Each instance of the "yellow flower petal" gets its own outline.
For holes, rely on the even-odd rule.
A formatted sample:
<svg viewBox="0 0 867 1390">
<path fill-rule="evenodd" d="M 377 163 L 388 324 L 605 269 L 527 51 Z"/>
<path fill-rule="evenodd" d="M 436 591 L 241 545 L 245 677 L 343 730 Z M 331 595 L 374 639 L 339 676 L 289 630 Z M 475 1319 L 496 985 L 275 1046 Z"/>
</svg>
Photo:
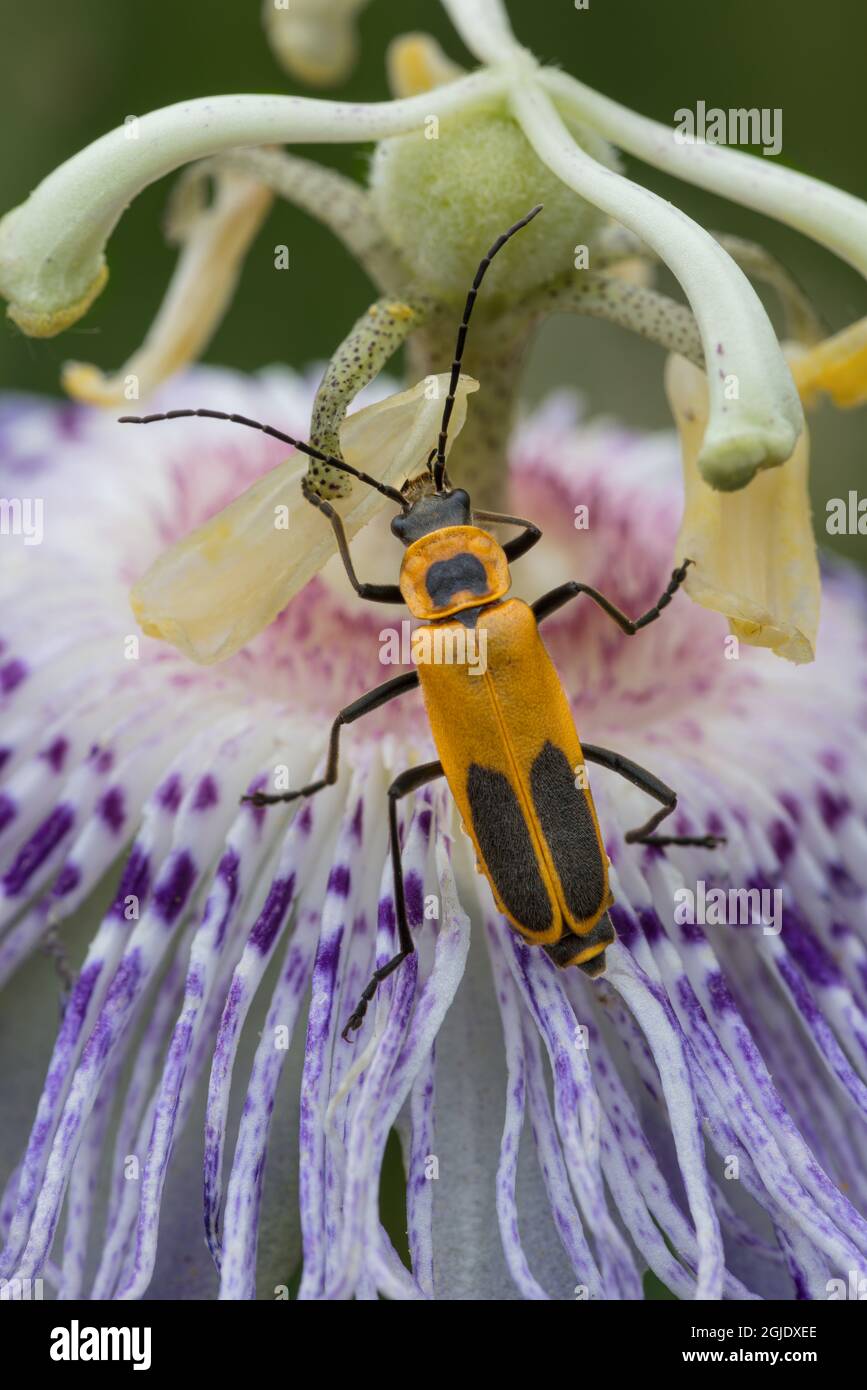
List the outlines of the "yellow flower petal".
<svg viewBox="0 0 867 1390">
<path fill-rule="evenodd" d="M 697 462 L 708 417 L 708 395 L 705 374 L 681 357 L 670 357 L 666 370 L 666 388 L 681 440 L 685 489 L 685 509 L 676 549 L 677 560 L 692 559 L 684 587 L 695 602 L 728 616 L 732 633 L 747 644 L 770 648 L 775 654 L 798 664 L 814 660 L 820 596 L 820 579 L 808 497 L 808 436 L 805 430 L 788 462 L 757 474 L 746 487 L 736 492 L 720 492 L 710 487 L 701 476 Z"/>
<path fill-rule="evenodd" d="M 245 176 L 230 173 L 218 175 L 213 203 L 190 219 L 180 238 L 183 248 L 165 298 L 142 346 L 119 371 L 109 377 L 92 364 L 71 362 L 63 368 L 62 384 L 71 397 L 92 405 L 114 407 L 144 398 L 161 382 L 202 354 L 231 300 L 249 245 L 257 234 L 271 206 L 274 194 L 260 183 Z"/>
<path fill-rule="evenodd" d="M 199 664 L 211 664 L 228 658 L 266 627 L 336 551 L 333 531 L 326 518 L 304 499 L 300 490 L 307 464 L 294 455 L 260 479 L 213 518 L 162 554 L 134 587 L 130 604 L 145 634 L 170 642 Z M 449 375 L 433 377 L 347 417 L 340 429 L 341 449 L 346 461 L 395 486 L 421 471 L 437 438 Z M 349 539 L 389 501 L 363 483 L 355 482 L 348 496 L 337 503 Z M 452 445 L 466 419 L 468 395 L 479 387 L 471 377 L 461 376 L 448 440 Z M 400 562 L 399 546 L 395 541 L 395 566 Z M 288 530 L 281 524 L 288 516 Z"/>
<path fill-rule="evenodd" d="M 857 406 L 867 402 L 867 317 L 804 352 L 791 355 L 789 360 L 793 378 L 806 405 L 813 405 L 818 394 L 827 392 L 837 406 L 845 408 Z"/>
</svg>

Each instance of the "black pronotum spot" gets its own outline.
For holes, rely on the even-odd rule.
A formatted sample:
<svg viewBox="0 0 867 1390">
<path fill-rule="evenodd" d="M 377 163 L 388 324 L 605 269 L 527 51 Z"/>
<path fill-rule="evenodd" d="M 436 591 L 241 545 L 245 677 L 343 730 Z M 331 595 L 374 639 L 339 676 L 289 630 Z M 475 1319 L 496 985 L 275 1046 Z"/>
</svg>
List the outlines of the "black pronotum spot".
<svg viewBox="0 0 867 1390">
<path fill-rule="evenodd" d="M 488 581 L 485 567 L 477 557 L 466 552 L 461 552 L 453 557 L 432 563 L 427 570 L 425 582 L 428 593 L 434 604 L 439 608 L 445 607 L 455 594 L 465 591 L 481 596 L 488 592 Z"/>
</svg>

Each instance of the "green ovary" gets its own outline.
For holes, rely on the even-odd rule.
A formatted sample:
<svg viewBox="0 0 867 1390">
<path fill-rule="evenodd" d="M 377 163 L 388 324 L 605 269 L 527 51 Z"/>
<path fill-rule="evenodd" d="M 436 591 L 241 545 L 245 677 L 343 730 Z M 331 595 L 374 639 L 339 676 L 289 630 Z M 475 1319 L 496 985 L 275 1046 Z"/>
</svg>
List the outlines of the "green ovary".
<svg viewBox="0 0 867 1390">
<path fill-rule="evenodd" d="M 446 302 L 465 295 L 482 255 L 501 233 L 537 203 L 544 203 L 544 212 L 492 264 L 485 280 L 486 296 L 516 300 L 536 288 L 567 273 L 573 266 L 576 245 L 590 245 L 604 219 L 601 213 L 569 189 L 541 163 L 517 124 L 506 115 L 481 112 L 439 123 L 438 138 L 429 138 L 421 131 L 383 141 L 376 147 L 370 181 L 375 207 L 382 224 L 424 287 Z M 616 167 L 614 152 L 599 136 L 573 125 L 571 130 L 586 151 L 608 167 Z"/>
</svg>

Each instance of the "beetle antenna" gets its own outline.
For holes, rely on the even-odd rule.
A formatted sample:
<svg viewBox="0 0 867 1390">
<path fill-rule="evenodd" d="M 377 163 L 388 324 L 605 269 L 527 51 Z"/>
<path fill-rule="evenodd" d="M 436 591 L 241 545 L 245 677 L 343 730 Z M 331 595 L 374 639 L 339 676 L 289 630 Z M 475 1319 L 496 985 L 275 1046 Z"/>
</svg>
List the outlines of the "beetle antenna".
<svg viewBox="0 0 867 1390">
<path fill-rule="evenodd" d="M 291 446 L 310 457 L 320 460 L 370 486 L 397 503 L 406 511 L 407 501 L 399 491 L 341 460 L 270 426 L 238 414 L 230 414 L 207 409 L 185 409 L 144 416 L 127 416 L 119 418 L 118 423 L 146 424 L 183 418 L 200 417 L 227 421 L 256 429 Z"/>
<path fill-rule="evenodd" d="M 456 349 L 452 367 L 448 394 L 445 401 L 433 473 L 437 493 L 442 491 L 445 475 L 446 460 L 445 453 L 449 424 L 455 400 L 468 327 L 477 294 L 488 267 L 492 260 L 513 235 L 526 226 L 543 209 L 540 203 L 524 217 L 499 236 L 480 263 L 468 294 L 461 323 L 458 331 Z"/>
</svg>

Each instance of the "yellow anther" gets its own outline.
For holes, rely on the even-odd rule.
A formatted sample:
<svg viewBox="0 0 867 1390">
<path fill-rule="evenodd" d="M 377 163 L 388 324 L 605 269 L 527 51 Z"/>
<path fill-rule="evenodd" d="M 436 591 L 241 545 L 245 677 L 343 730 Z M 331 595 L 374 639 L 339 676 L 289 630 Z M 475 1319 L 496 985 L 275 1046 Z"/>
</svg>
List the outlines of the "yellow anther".
<svg viewBox="0 0 867 1390">
<path fill-rule="evenodd" d="M 414 312 L 410 305 L 400 301 L 396 301 L 387 305 L 386 310 L 392 318 L 402 321 L 408 321 L 413 318 Z"/>
<path fill-rule="evenodd" d="M 198 357 L 207 345 L 233 294 L 245 254 L 271 208 L 273 193 L 254 179 L 231 173 L 220 174 L 213 203 L 190 218 L 183 229 L 181 254 L 162 305 L 142 345 L 119 370 L 109 375 L 90 363 L 72 362 L 65 364 L 62 376 L 63 387 L 72 398 L 94 406 L 111 407 L 145 397 L 161 382 Z M 94 296 L 101 284 L 89 296 Z"/>
<path fill-rule="evenodd" d="M 445 55 L 437 42 L 427 34 L 416 33 L 399 36 L 391 43 L 387 55 L 387 68 L 390 87 L 395 97 L 401 98 L 416 95 L 448 82 L 461 75 L 464 70 Z"/>
<path fill-rule="evenodd" d="M 828 394 L 837 406 L 845 408 L 857 406 L 867 401 L 867 318 L 864 318 L 812 348 L 790 359 L 790 367 L 797 387 L 805 403 L 811 406 L 820 393 Z"/>
</svg>

